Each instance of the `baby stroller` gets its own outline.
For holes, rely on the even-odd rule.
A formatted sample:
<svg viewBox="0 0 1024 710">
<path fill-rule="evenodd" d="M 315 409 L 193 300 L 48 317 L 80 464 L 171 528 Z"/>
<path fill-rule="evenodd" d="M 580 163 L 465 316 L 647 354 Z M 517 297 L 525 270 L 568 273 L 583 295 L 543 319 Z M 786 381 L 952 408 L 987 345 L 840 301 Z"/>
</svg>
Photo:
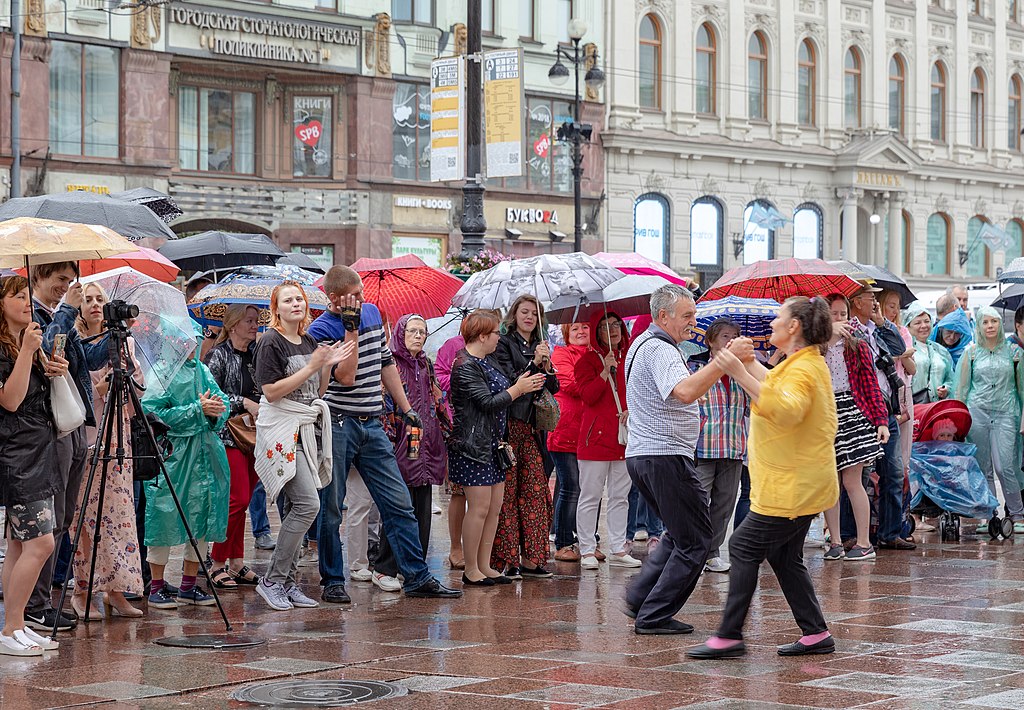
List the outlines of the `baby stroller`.
<svg viewBox="0 0 1024 710">
<path fill-rule="evenodd" d="M 913 512 L 930 517 L 938 517 L 940 537 L 943 542 L 960 540 L 960 516 L 976 518 L 989 518 L 988 531 L 993 540 L 1001 536 L 1007 538 L 1013 535 L 1013 523 L 1008 517 L 1001 519 L 997 516 L 998 501 L 989 489 L 987 481 L 976 460 L 976 446 L 965 442 L 972 421 L 967 405 L 955 400 L 946 400 L 939 402 L 916 405 L 914 439 L 909 467 L 909 477 L 912 496 L 911 505 Z M 953 441 L 935 441 L 934 426 L 941 420 L 951 420 L 956 428 Z"/>
</svg>

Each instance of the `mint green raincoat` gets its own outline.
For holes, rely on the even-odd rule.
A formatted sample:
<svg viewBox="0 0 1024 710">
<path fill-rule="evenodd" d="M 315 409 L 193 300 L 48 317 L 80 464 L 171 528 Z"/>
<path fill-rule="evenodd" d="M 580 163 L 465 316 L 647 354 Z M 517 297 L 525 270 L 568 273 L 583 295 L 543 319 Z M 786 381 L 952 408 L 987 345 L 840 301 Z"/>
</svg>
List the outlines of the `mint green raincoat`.
<svg viewBox="0 0 1024 710">
<path fill-rule="evenodd" d="M 911 381 L 911 393 L 917 398 L 922 391 L 928 391 L 928 401 L 933 402 L 939 401 L 937 389 L 942 386 L 946 386 L 949 393 L 946 398 L 952 397 L 955 391 L 953 362 L 948 349 L 937 343 L 929 340 L 923 341 L 914 339 L 916 372 Z M 931 315 L 923 308 L 913 304 L 904 311 L 903 322 L 907 325 L 922 314 Z"/>
</svg>

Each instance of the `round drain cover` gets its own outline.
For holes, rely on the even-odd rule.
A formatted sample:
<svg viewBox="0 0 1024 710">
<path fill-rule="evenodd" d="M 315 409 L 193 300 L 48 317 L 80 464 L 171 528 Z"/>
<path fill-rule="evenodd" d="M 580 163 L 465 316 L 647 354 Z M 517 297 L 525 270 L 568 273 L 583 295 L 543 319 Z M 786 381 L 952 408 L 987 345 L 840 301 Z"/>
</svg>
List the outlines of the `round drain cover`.
<svg viewBox="0 0 1024 710">
<path fill-rule="evenodd" d="M 187 648 L 211 648 L 215 649 L 228 648 L 239 648 L 255 646 L 266 643 L 266 639 L 260 637 L 229 633 L 227 634 L 205 634 L 157 638 L 153 643 L 164 646 Z"/>
<path fill-rule="evenodd" d="M 282 707 L 322 707 L 341 706 L 392 698 L 407 695 L 408 688 L 384 682 L 353 680 L 315 680 L 292 679 L 247 686 L 235 691 L 230 695 L 233 700 L 262 705 Z"/>
</svg>

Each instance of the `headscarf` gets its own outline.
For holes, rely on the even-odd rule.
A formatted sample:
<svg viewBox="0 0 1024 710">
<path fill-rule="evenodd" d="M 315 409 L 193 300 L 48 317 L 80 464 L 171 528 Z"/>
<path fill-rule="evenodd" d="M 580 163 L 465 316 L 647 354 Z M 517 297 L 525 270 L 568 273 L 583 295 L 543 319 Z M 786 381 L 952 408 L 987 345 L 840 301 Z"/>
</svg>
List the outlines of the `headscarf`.
<svg viewBox="0 0 1024 710">
<path fill-rule="evenodd" d="M 965 348 L 975 339 L 967 314 L 962 309 L 957 308 L 939 321 L 933 329 L 931 340 L 947 348 L 955 366 Z M 951 330 L 961 335 L 960 341 L 952 347 L 947 347 L 940 337 L 940 330 Z"/>
<path fill-rule="evenodd" d="M 994 308 L 990 306 L 986 306 L 978 309 L 975 319 L 975 342 L 981 347 L 985 347 L 983 344 L 985 340 L 982 329 L 982 322 L 985 318 L 990 317 L 996 318 L 1000 323 L 1000 329 L 1002 326 L 1002 318 L 1000 313 Z M 1001 333 L 996 340 L 996 345 L 992 350 L 993 352 L 1001 347 L 1008 347 L 1008 343 Z"/>
<path fill-rule="evenodd" d="M 934 319 L 928 310 L 921 306 L 919 302 L 914 302 L 905 309 L 902 316 L 904 325 L 909 328 L 910 323 L 919 316 L 923 314 L 929 316 L 929 320 L 933 321 Z"/>
<path fill-rule="evenodd" d="M 390 347 L 392 354 L 401 364 L 415 367 L 418 363 L 425 367 L 426 353 L 425 346 L 415 357 L 408 349 L 405 342 L 405 330 L 410 320 L 418 320 L 424 323 L 424 330 L 428 329 L 426 321 L 422 316 L 415 314 L 407 314 L 402 316 L 394 326 Z"/>
</svg>

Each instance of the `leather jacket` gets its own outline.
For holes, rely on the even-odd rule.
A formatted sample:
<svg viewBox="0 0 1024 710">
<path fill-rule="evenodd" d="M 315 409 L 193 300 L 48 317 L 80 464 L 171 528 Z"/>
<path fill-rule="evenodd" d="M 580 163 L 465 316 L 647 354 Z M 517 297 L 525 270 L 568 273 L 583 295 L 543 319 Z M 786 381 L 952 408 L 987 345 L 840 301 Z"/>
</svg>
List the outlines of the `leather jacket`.
<svg viewBox="0 0 1024 710">
<path fill-rule="evenodd" d="M 493 451 L 496 442 L 506 437 L 506 410 L 513 401 L 506 389 L 492 395 L 486 372 L 480 362 L 463 349 L 456 357 L 451 370 L 451 399 L 453 410 L 453 430 L 449 443 L 449 451 L 470 460 L 494 466 Z M 492 359 L 488 362 L 500 372 L 502 368 Z"/>
<path fill-rule="evenodd" d="M 536 338 L 529 343 L 516 331 L 501 334 L 494 356 L 495 359 L 512 384 L 525 372 L 536 374 L 543 372 L 533 362 L 535 350 L 540 341 Z M 535 423 L 533 402 L 539 393 L 518 398 L 512 405 L 509 413 L 511 417 L 529 423 L 532 429 Z M 559 392 L 560 384 L 556 373 L 549 373 L 545 381 L 545 388 L 554 395 Z"/>
</svg>

